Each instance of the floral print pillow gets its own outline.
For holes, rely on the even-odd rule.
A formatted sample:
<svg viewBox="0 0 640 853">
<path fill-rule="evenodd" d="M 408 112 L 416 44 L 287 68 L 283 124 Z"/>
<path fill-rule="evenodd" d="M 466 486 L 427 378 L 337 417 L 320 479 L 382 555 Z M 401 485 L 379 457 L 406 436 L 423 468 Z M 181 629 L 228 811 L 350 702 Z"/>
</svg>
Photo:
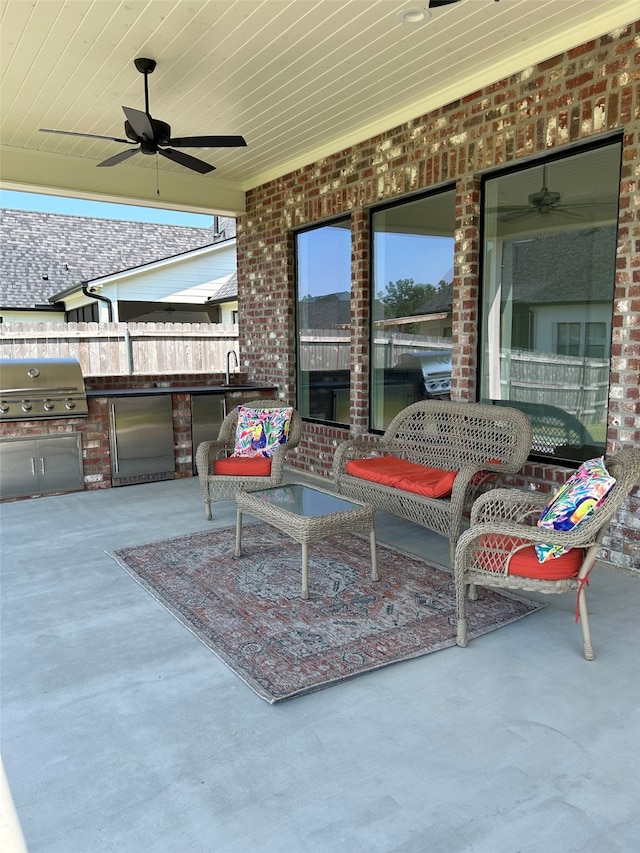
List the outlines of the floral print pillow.
<svg viewBox="0 0 640 853">
<path fill-rule="evenodd" d="M 289 433 L 289 428 L 293 409 L 291 407 L 279 408 L 251 409 L 241 405 L 237 407 L 238 415 L 234 456 L 255 457 L 272 457 L 279 445 L 286 443 Z"/>
<path fill-rule="evenodd" d="M 605 466 L 603 456 L 584 462 L 576 472 L 558 491 L 543 511 L 537 523 L 538 527 L 555 530 L 571 530 L 592 513 L 593 509 L 601 504 L 616 481 L 608 472 Z M 539 562 L 542 563 L 566 553 L 569 549 L 554 545 L 535 545 Z"/>
</svg>

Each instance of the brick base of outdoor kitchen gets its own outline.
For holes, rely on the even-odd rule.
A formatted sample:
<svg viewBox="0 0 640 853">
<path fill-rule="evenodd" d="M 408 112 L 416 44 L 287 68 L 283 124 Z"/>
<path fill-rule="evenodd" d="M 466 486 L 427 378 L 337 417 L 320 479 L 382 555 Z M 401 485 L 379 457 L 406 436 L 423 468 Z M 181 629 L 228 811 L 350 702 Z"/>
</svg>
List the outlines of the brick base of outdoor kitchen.
<svg viewBox="0 0 640 853">
<path fill-rule="evenodd" d="M 14 438 L 34 438 L 77 433 L 81 438 L 84 489 L 108 488 L 112 486 L 109 410 L 110 400 L 125 392 L 130 393 L 140 389 L 140 393 L 170 395 L 175 463 L 174 476 L 180 478 L 193 476 L 195 450 L 192 446 L 192 395 L 206 390 L 225 397 L 227 409 L 248 400 L 274 397 L 275 389 L 267 386 L 246 386 L 244 377 L 236 376 L 233 385 L 225 388 L 221 377 L 198 374 L 146 375 L 107 377 L 85 376 L 85 386 L 88 404 L 88 415 L 84 417 L 68 417 L 49 419 L 7 421 L 0 424 L 0 437 L 4 442 Z"/>
</svg>

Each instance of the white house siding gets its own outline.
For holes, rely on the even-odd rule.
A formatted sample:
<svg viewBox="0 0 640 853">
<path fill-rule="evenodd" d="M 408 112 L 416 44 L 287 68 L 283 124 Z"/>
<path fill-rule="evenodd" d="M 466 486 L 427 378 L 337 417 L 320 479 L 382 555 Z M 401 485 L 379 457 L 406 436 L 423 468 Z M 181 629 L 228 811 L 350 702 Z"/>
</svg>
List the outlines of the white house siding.
<svg viewBox="0 0 640 853">
<path fill-rule="evenodd" d="M 109 299 L 113 304 L 113 320 L 118 321 L 117 303 L 127 301 L 154 303 L 179 303 L 185 305 L 204 305 L 235 272 L 236 266 L 235 240 L 224 244 L 188 253 L 184 258 L 175 258 L 153 264 L 148 267 L 106 277 L 89 282 L 89 288 L 96 287 L 100 295 Z M 82 294 L 79 302 L 71 298 L 65 299 L 68 310 L 89 302 L 88 298 Z M 105 302 L 99 302 L 100 321 L 106 321 L 108 308 Z"/>
</svg>

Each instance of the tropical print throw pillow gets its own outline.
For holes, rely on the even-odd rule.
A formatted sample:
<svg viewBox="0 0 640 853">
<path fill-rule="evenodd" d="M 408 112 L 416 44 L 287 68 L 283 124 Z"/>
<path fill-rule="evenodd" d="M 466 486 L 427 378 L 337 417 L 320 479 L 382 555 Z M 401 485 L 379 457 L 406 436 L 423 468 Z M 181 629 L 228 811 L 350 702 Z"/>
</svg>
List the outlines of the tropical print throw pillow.
<svg viewBox="0 0 640 853">
<path fill-rule="evenodd" d="M 291 407 L 256 409 L 238 406 L 238 417 L 234 452 L 233 456 L 256 457 L 272 457 L 279 445 L 286 443 L 288 437 L 291 418 L 293 409 Z"/>
<path fill-rule="evenodd" d="M 542 512 L 537 524 L 541 528 L 560 530 L 571 530 L 592 513 L 595 507 L 601 504 L 616 481 L 608 472 L 605 466 L 603 456 L 584 462 L 576 472 L 558 491 Z M 566 553 L 568 549 L 555 545 L 535 545 L 539 561 L 542 563 Z"/>
</svg>

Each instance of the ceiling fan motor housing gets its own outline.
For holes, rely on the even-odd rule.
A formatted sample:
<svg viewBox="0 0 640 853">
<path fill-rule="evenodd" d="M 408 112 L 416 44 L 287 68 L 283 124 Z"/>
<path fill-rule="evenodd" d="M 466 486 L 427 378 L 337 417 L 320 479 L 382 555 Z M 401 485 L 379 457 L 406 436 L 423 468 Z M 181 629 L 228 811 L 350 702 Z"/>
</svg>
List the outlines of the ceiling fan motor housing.
<svg viewBox="0 0 640 853">
<path fill-rule="evenodd" d="M 138 143 L 151 142 L 153 141 L 155 145 L 169 145 L 171 137 L 171 129 L 170 124 L 149 117 L 154 134 L 154 140 L 147 140 L 138 136 L 128 120 L 124 124 L 126 136 L 134 142 Z M 155 148 L 153 152 L 142 152 L 145 153 L 155 153 Z"/>
</svg>

